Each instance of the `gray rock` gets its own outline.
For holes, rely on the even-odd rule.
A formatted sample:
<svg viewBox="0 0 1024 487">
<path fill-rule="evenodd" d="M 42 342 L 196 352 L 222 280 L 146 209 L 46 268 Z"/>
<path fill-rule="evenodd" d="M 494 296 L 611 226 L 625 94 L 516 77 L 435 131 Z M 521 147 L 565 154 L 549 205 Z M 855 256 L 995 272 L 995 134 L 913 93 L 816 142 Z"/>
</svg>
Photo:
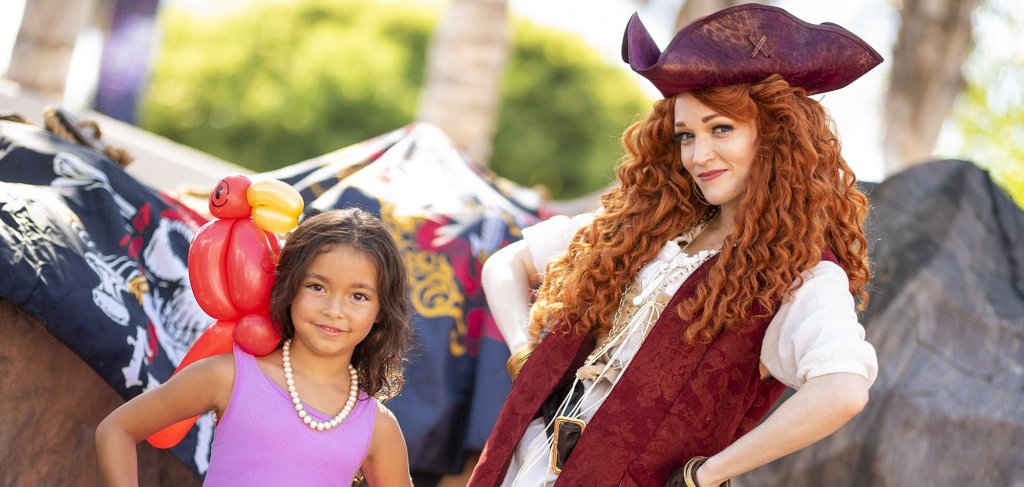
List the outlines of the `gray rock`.
<svg viewBox="0 0 1024 487">
<path fill-rule="evenodd" d="M 915 167 L 882 182 L 870 192 L 873 208 L 868 230 L 870 253 L 874 266 L 869 306 L 862 317 L 868 339 L 878 351 L 880 372 L 865 411 L 833 435 L 814 445 L 735 480 L 736 486 L 1017 486 L 1024 485 L 1024 214 L 982 169 L 962 161 L 939 161 Z"/>
</svg>

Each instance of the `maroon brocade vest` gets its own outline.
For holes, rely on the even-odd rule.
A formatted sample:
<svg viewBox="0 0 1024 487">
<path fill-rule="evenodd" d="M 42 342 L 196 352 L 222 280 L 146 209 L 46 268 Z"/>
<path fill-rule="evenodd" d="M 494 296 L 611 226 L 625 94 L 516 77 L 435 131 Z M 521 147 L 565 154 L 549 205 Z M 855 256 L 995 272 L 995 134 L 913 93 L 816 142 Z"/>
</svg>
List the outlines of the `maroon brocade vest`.
<svg viewBox="0 0 1024 487">
<path fill-rule="evenodd" d="M 765 332 L 773 316 L 749 319 L 744 325 L 723 331 L 709 344 L 686 342 L 683 338 L 687 324 L 673 311 L 676 305 L 691 296 L 717 259 L 717 254 L 693 272 L 673 297 L 626 370 L 586 428 L 558 478 L 556 486 L 662 486 L 671 472 L 696 455 L 715 455 L 758 424 L 786 387 L 775 379 L 761 380 L 759 368 L 761 347 Z M 572 376 L 595 346 L 593 335 L 568 335 L 552 333 L 540 343 L 515 380 L 468 485 L 475 487 L 499 486 L 529 422 L 538 415 L 540 406 L 557 387 Z M 827 251 L 824 259 L 835 262 L 835 258 Z M 756 315 L 756 307 L 748 315 Z"/>
</svg>

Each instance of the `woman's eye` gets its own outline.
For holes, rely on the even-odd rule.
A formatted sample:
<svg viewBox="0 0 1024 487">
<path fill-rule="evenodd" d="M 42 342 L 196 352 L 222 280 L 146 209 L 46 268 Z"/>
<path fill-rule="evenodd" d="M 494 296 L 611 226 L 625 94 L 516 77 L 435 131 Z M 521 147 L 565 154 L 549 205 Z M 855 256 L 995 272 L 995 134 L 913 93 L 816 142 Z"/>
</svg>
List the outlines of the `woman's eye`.
<svg viewBox="0 0 1024 487">
<path fill-rule="evenodd" d="M 688 141 L 693 138 L 693 134 L 688 132 L 680 132 L 674 134 L 673 139 L 678 142 Z"/>
<path fill-rule="evenodd" d="M 359 301 L 369 300 L 369 297 L 362 293 L 356 293 L 354 296 L 355 299 Z"/>
<path fill-rule="evenodd" d="M 712 133 L 717 134 L 721 134 L 733 131 L 733 127 L 729 125 L 718 125 L 714 127 L 713 126 Z"/>
<path fill-rule="evenodd" d="M 325 289 L 324 288 L 321 284 L 315 283 L 311 283 L 306 285 L 307 288 L 315 292 L 321 292 Z"/>
</svg>

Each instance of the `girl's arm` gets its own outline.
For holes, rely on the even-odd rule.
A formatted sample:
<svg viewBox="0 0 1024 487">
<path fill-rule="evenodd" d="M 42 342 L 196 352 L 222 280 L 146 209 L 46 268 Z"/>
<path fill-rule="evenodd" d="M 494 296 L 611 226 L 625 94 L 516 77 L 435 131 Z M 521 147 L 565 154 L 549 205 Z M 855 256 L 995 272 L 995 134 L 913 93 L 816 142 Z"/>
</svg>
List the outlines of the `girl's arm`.
<svg viewBox="0 0 1024 487">
<path fill-rule="evenodd" d="M 108 486 L 138 486 L 136 444 L 156 432 L 178 421 L 213 410 L 222 413 L 228 402 L 234 378 L 233 355 L 223 354 L 198 361 L 184 368 L 165 383 L 134 398 L 118 408 L 103 420 L 97 428 L 95 438 L 100 468 Z"/>
<path fill-rule="evenodd" d="M 529 340 L 528 329 L 529 325 L 530 293 L 531 289 L 538 284 L 538 276 L 529 248 L 523 239 L 507 246 L 490 256 L 484 264 L 481 275 L 482 284 L 487 298 L 488 305 L 496 324 L 511 352 L 515 352 L 526 347 Z"/>
<path fill-rule="evenodd" d="M 792 396 L 778 407 L 765 421 L 724 450 L 708 459 L 697 471 L 696 479 L 699 485 L 706 487 L 716 486 L 728 479 L 749 471 L 814 443 L 832 433 L 863 410 L 868 400 L 868 381 L 862 376 L 851 373 L 834 373 L 811 378 Z"/>
<path fill-rule="evenodd" d="M 367 454 L 363 461 L 361 468 L 364 476 L 369 486 L 400 487 L 412 486 L 407 449 L 403 434 L 395 417 L 386 407 L 378 403 L 378 409 Z"/>
</svg>

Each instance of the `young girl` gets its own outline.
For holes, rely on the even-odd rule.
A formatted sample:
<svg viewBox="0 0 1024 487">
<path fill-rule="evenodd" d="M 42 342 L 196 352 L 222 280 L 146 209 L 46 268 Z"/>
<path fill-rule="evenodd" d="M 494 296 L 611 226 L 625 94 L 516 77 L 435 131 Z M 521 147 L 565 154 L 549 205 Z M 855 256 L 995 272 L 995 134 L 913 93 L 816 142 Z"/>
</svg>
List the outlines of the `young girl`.
<svg viewBox="0 0 1024 487">
<path fill-rule="evenodd" d="M 410 306 L 407 295 L 405 267 L 397 246 L 381 222 L 361 209 L 327 211 L 305 219 L 289 238 L 280 255 L 271 298 L 271 317 L 283 326 L 282 347 L 263 357 L 253 357 L 235 346 L 233 355 L 219 355 L 193 363 L 159 387 L 148 391 L 115 410 L 97 427 L 96 438 L 99 460 L 108 486 L 137 485 L 136 444 L 160 429 L 182 419 L 213 410 L 218 419 L 205 485 L 277 485 L 330 486 L 348 485 L 360 467 L 370 485 L 411 486 L 406 445 L 395 416 L 373 397 L 391 398 L 399 392 L 402 384 L 401 368 L 410 331 Z"/>
</svg>

